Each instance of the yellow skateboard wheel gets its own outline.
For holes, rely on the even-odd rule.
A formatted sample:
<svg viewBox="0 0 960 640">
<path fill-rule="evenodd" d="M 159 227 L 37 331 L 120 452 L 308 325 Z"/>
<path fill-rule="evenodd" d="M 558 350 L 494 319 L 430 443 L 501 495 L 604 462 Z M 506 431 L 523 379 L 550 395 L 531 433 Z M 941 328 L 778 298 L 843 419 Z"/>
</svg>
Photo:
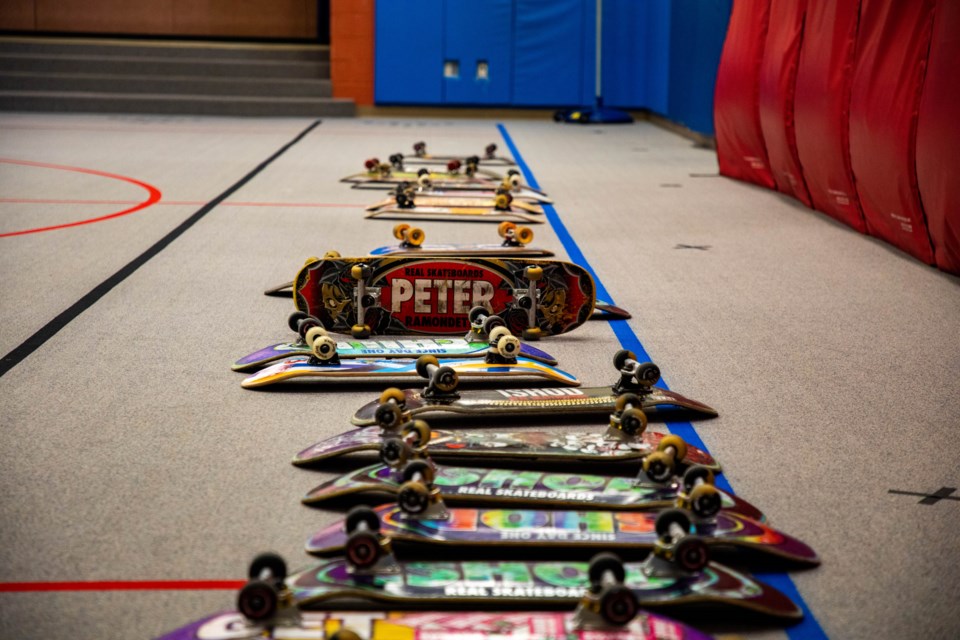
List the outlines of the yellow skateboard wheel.
<svg viewBox="0 0 960 640">
<path fill-rule="evenodd" d="M 406 424 L 403 428 L 402 435 L 414 435 L 415 439 L 414 446 L 421 447 L 425 446 L 429 441 L 431 437 L 431 429 L 425 421 L 417 419 Z"/>
<path fill-rule="evenodd" d="M 406 240 L 411 246 L 418 247 L 422 245 L 425 239 L 425 233 L 422 229 L 415 227 L 408 229 Z"/>
<path fill-rule="evenodd" d="M 658 452 L 665 452 L 672 447 L 675 451 L 674 455 L 676 460 L 679 461 L 686 457 L 687 450 L 687 446 L 683 439 L 675 435 L 666 435 L 660 442 L 658 446 Z"/>
<path fill-rule="evenodd" d="M 400 223 L 393 227 L 393 234 L 395 238 L 402 241 L 405 238 L 406 232 L 412 227 L 408 224 L 404 223 Z"/>
<path fill-rule="evenodd" d="M 312 257 L 308 257 L 304 262 L 304 265 L 308 265 L 312 263 L 316 262 L 320 260 L 320 258 L 315 256 L 310 256 Z"/>
<path fill-rule="evenodd" d="M 534 327 L 532 328 L 528 328 L 523 330 L 522 336 L 524 340 L 531 341 L 539 340 L 542 336 L 542 330 L 538 327 Z"/>
<path fill-rule="evenodd" d="M 543 271 L 542 267 L 536 266 L 530 266 L 525 269 L 525 276 L 528 280 L 533 281 L 537 281 L 543 277 Z"/>
<path fill-rule="evenodd" d="M 405 394 L 401 389 L 391 387 L 382 392 L 379 401 L 382 405 L 391 401 L 402 405 L 405 401 Z"/>
<path fill-rule="evenodd" d="M 516 240 L 522 244 L 527 244 L 531 242 L 534 238 L 534 234 L 533 230 L 527 227 L 518 227 L 515 233 Z"/>
<path fill-rule="evenodd" d="M 351 328 L 351 336 L 358 339 L 365 339 L 371 336 L 371 328 L 367 325 L 353 325 Z"/>
<path fill-rule="evenodd" d="M 324 255 L 324 259 L 336 259 L 341 257 L 341 255 L 338 251 L 332 250 L 331 251 L 327 251 Z"/>
<path fill-rule="evenodd" d="M 512 222 L 506 221 L 501 223 L 498 227 L 498 235 L 501 237 L 506 238 L 511 230 L 516 229 L 517 225 Z"/>
</svg>

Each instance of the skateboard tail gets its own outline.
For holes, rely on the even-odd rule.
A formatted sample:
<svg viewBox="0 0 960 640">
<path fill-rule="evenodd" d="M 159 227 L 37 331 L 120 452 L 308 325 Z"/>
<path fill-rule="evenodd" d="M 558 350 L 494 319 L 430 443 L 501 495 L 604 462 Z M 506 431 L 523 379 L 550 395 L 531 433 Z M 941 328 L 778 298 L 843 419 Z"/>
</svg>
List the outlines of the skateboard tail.
<svg viewBox="0 0 960 640">
<path fill-rule="evenodd" d="M 306 354 L 310 353 L 305 345 L 293 343 L 278 343 L 259 350 L 241 358 L 234 363 L 231 368 L 235 371 L 249 371 L 277 360 L 297 355 Z"/>
<path fill-rule="evenodd" d="M 369 430 L 353 429 L 337 436 L 323 440 L 303 450 L 294 456 L 292 463 L 297 466 L 303 466 L 316 463 L 334 457 L 364 451 L 375 451 L 379 449 L 381 439 L 376 430 Z"/>
</svg>

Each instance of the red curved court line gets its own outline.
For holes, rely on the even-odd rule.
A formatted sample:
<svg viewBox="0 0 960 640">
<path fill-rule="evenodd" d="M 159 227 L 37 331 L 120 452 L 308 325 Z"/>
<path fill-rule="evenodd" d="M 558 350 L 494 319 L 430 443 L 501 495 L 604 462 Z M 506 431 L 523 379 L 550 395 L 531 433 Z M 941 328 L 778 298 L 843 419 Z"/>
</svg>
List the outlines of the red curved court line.
<svg viewBox="0 0 960 640">
<path fill-rule="evenodd" d="M 220 204 L 224 206 L 249 207 L 304 208 L 362 208 L 367 205 L 354 203 L 327 203 L 305 202 L 250 202 L 225 200 Z M 62 199 L 8 198 L 0 198 L 0 204 L 137 204 L 137 201 L 121 200 Z M 155 204 L 168 206 L 205 205 L 206 201 L 182 201 L 164 200 Z"/>
<path fill-rule="evenodd" d="M 146 190 L 149 195 L 147 199 L 123 210 L 94 218 L 45 227 L 9 232 L 0 234 L 0 238 L 50 231 L 94 223 L 127 215 L 151 206 L 159 201 L 162 195 L 159 189 L 147 183 L 128 177 L 91 169 L 46 163 L 0 158 L 0 163 L 28 166 L 77 172 L 109 178 L 133 184 Z"/>
<path fill-rule="evenodd" d="M 74 581 L 52 582 L 24 582 L 0 583 L 0 593 L 44 592 L 67 591 L 166 590 L 237 590 L 243 587 L 246 583 L 238 580 L 146 580 L 144 581 Z"/>
</svg>

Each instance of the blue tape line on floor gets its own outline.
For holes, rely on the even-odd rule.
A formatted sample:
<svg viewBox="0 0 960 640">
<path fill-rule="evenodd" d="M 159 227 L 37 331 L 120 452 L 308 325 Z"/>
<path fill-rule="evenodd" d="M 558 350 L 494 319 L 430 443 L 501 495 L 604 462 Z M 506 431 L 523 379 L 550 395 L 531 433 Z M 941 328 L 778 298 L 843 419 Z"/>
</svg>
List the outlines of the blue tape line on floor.
<svg viewBox="0 0 960 640">
<path fill-rule="evenodd" d="M 802 622 L 785 630 L 789 638 L 800 640 L 828 638 L 788 575 L 782 572 L 757 574 L 762 579 L 791 598 L 804 611 L 804 618 Z M 571 261 L 586 269 L 595 280 L 597 298 L 612 304 L 616 304 L 560 218 L 554 206 L 544 203 L 543 208 L 548 221 L 566 250 Z M 627 320 L 610 320 L 609 324 L 623 348 L 634 352 L 639 360 L 652 360 Z M 497 124 L 498 129 L 515 161 L 522 172 L 528 185 L 536 189 L 540 187 L 531 169 L 525 162 L 504 125 Z M 708 452 L 707 448 L 691 423 L 686 421 L 667 421 L 666 425 L 670 432 L 679 436 L 689 444 Z M 727 479 L 721 475 L 716 477 L 716 486 L 730 493 L 734 493 Z M 667 383 L 661 379 L 659 386 L 668 389 Z"/>
</svg>

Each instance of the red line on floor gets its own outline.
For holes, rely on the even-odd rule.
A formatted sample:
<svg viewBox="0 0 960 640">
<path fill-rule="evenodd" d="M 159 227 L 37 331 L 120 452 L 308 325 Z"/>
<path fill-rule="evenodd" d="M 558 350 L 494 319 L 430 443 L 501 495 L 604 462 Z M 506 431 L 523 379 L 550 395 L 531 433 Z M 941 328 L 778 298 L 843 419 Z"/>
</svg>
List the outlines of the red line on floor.
<svg viewBox="0 0 960 640">
<path fill-rule="evenodd" d="M 73 581 L 51 582 L 22 582 L 0 583 L 0 593 L 47 592 L 104 591 L 159 590 L 237 590 L 243 587 L 246 582 L 235 580 L 145 580 L 143 581 Z"/>
<path fill-rule="evenodd" d="M 123 210 L 94 218 L 45 227 L 9 232 L 0 234 L 0 238 L 43 232 L 90 224 L 131 214 L 149 207 L 161 200 L 162 194 L 156 187 L 141 181 L 129 177 L 91 169 L 46 163 L 0 158 L 0 163 L 2 163 L 61 170 L 87 174 L 123 181 L 145 189 L 149 195 L 147 199 Z"/>
<path fill-rule="evenodd" d="M 287 207 L 315 207 L 344 208 L 362 207 L 366 205 L 343 203 L 279 202 L 253 202 L 231 201 L 221 202 L 221 205 L 244 207 L 276 207 L 280 208 Z M 10 198 L 0 198 L 0 204 L 138 204 L 138 201 L 118 200 L 55 199 Z M 154 203 L 158 205 L 177 206 L 189 205 L 194 206 L 205 205 L 206 201 L 183 201 L 164 200 Z"/>
</svg>

